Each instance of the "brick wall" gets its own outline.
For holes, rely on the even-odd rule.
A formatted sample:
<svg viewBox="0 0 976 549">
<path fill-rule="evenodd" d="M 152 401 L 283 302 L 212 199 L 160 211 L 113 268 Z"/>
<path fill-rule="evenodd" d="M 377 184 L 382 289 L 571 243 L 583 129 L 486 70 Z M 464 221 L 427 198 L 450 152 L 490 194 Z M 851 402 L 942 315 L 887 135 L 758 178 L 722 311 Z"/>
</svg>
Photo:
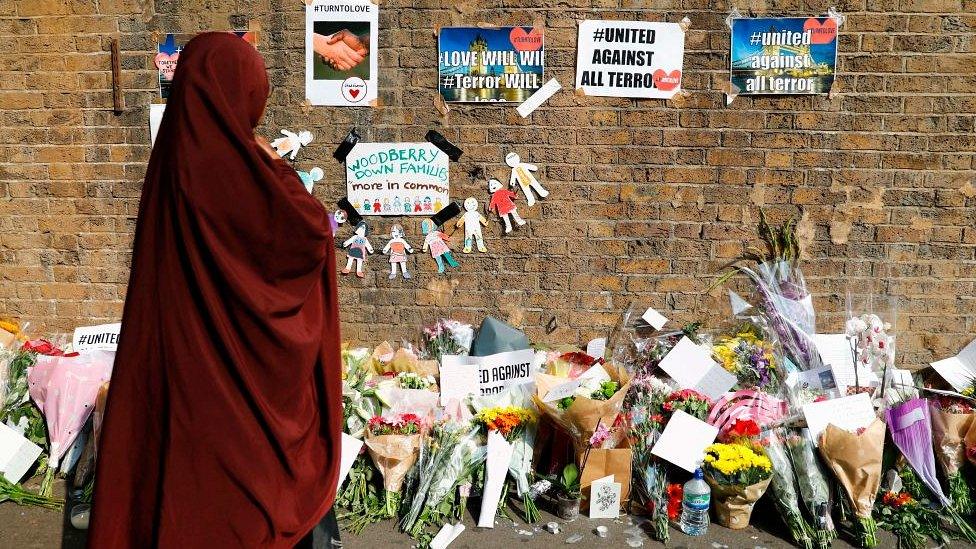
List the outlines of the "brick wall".
<svg viewBox="0 0 976 549">
<path fill-rule="evenodd" d="M 520 2 L 397 0 L 381 2 L 380 66 L 383 109 L 302 109 L 304 17 L 301 0 L 0 0 L 0 313 L 43 322 L 52 330 L 119 318 L 140 188 L 148 153 L 147 104 L 154 98 L 153 33 L 242 28 L 255 18 L 263 29 L 260 46 L 275 85 L 264 133 L 271 136 L 281 127 L 311 129 L 317 138 L 299 166 L 322 166 L 327 176 L 315 194 L 330 205 L 344 190 L 343 171 L 329 154 L 351 124 L 369 140 L 420 140 L 428 128 L 437 128 L 466 151 L 461 163 L 452 165 L 453 196 L 486 199 L 484 183 L 467 175 L 476 166 L 504 180 L 503 154 L 512 148 L 537 165 L 552 196 L 535 208 L 520 207 L 530 226 L 504 238 L 494 223 L 485 233 L 491 254 L 461 257 L 462 270 L 450 276 L 435 276 L 429 255 L 410 259 L 416 279 L 387 281 L 385 257 L 370 260 L 367 279 L 341 278 L 344 337 L 362 341 L 416 336 L 418 325 L 443 314 L 474 321 L 489 313 L 526 327 L 537 341 L 572 343 L 606 330 L 628 302 L 655 307 L 678 320 L 719 319 L 729 310 L 722 296 L 701 294 L 714 270 L 752 239 L 759 205 L 779 221 L 803 207 L 802 233 L 808 256 L 804 269 L 826 328 L 838 328 L 848 287 L 899 297 L 899 349 L 909 368 L 952 353 L 976 335 L 976 182 L 976 32 L 976 3 L 971 0 L 845 0 L 837 7 L 849 17 L 841 32 L 835 96 L 738 99 L 726 108 L 719 88 L 727 79 L 727 3 L 696 0 L 527 0 Z M 461 106 L 443 119 L 434 108 L 436 59 L 435 27 L 484 21 L 525 25 L 541 17 L 546 23 L 547 74 L 572 87 L 577 20 L 587 18 L 678 20 L 686 15 L 693 21 L 686 42 L 684 86 L 693 93 L 671 101 L 580 98 L 563 91 L 525 121 L 510 108 Z M 109 38 L 121 38 L 126 113 L 111 113 Z M 827 4 L 781 0 L 738 4 L 739 10 L 772 15 L 803 15 L 826 10 Z M 421 243 L 418 225 L 406 222 L 409 240 Z M 559 330 L 547 337 L 541 329 L 554 316 Z M 376 236 L 388 231 L 388 220 L 375 227 Z"/>
</svg>

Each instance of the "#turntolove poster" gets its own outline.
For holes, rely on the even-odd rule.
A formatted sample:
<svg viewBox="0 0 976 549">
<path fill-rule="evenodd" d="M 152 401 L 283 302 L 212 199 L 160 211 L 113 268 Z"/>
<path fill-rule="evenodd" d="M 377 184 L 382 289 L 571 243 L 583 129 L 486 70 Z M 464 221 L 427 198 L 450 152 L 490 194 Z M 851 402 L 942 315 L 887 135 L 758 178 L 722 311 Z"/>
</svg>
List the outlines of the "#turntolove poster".
<svg viewBox="0 0 976 549">
<path fill-rule="evenodd" d="M 416 143 L 360 143 L 356 144 L 346 157 L 347 198 L 361 215 L 408 215 L 431 216 L 449 203 L 449 157 L 430 142 Z"/>
<path fill-rule="evenodd" d="M 683 61 L 685 32 L 679 24 L 656 22 L 587 20 L 579 24 L 576 76 L 576 88 L 581 89 L 586 95 L 637 98 L 670 98 L 680 90 Z"/>
<path fill-rule="evenodd" d="M 735 93 L 740 95 L 779 94 L 828 94 L 834 81 L 837 52 L 837 22 L 829 17 L 788 17 L 784 18 L 731 18 L 731 81 Z"/>
<path fill-rule="evenodd" d="M 533 27 L 501 27 L 491 28 L 469 27 L 444 27 L 439 32 L 439 91 L 446 102 L 510 102 L 521 103 L 542 86 L 545 53 L 542 29 Z"/>
<path fill-rule="evenodd" d="M 377 61 L 379 24 L 378 19 L 379 6 L 368 0 L 313 0 L 306 8 L 306 96 L 312 105 L 349 106 L 365 106 L 374 104 L 377 97 Z"/>
</svg>

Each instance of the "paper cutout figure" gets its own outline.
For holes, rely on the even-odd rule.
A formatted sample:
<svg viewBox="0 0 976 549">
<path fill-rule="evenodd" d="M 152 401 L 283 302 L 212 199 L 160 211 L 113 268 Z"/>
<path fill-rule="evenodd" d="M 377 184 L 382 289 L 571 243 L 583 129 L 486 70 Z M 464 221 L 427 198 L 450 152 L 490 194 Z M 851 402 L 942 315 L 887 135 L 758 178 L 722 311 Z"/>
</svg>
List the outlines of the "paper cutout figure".
<svg viewBox="0 0 976 549">
<path fill-rule="evenodd" d="M 369 227 L 365 221 L 361 221 L 355 228 L 355 234 L 343 243 L 343 247 L 348 248 L 347 255 L 347 263 L 341 274 L 350 274 L 354 261 L 356 265 L 356 276 L 360 278 L 364 278 L 364 265 L 367 255 L 373 253 L 373 248 L 367 237 L 369 231 Z"/>
<path fill-rule="evenodd" d="M 534 205 L 536 201 L 533 191 L 542 199 L 547 197 L 549 193 L 538 181 L 533 173 L 538 170 L 538 166 L 531 164 L 522 162 L 518 154 L 513 152 L 506 155 L 505 160 L 506 164 L 512 168 L 509 186 L 513 186 L 517 183 L 521 188 L 529 206 Z"/>
<path fill-rule="evenodd" d="M 399 224 L 394 224 L 391 229 L 391 238 L 387 243 L 383 250 L 383 254 L 389 254 L 390 258 L 391 270 L 389 276 L 391 280 L 396 278 L 397 270 L 397 265 L 399 265 L 404 279 L 410 279 L 411 276 L 406 267 L 407 254 L 414 252 L 409 243 L 404 238 L 404 228 Z"/>
<path fill-rule="evenodd" d="M 307 146 L 313 139 L 313 135 L 307 131 L 301 131 L 297 134 L 287 130 L 280 130 L 285 137 L 280 137 L 272 141 L 271 145 L 281 157 L 289 156 L 290 160 L 294 160 L 298 152 L 302 146 Z"/>
<path fill-rule="evenodd" d="M 319 181 L 324 177 L 324 173 L 322 169 L 317 167 L 315 167 L 307 172 L 296 170 L 307 191 L 311 194 L 313 189 L 314 183 Z"/>
<path fill-rule="evenodd" d="M 345 211 L 341 209 L 337 209 L 333 215 L 333 219 L 337 225 L 341 225 L 346 221 L 347 215 Z"/>
<path fill-rule="evenodd" d="M 509 216 L 520 226 L 527 224 L 518 214 L 517 209 L 513 200 L 517 194 L 509 189 L 503 188 L 501 182 L 496 179 L 490 179 L 488 183 L 488 188 L 491 195 L 489 206 L 489 211 L 494 211 L 503 219 L 505 226 L 505 233 L 511 233 L 512 227 Z"/>
<path fill-rule="evenodd" d="M 462 216 L 456 223 L 456 227 L 464 226 L 464 244 L 463 253 L 467 254 L 472 252 L 472 244 L 476 243 L 478 251 L 483 253 L 487 252 L 483 239 L 482 232 L 482 225 L 487 226 L 487 222 L 484 216 L 478 210 L 478 203 L 475 198 L 469 197 L 464 202 L 465 213 Z"/>
<path fill-rule="evenodd" d="M 450 249 L 447 244 L 449 237 L 437 228 L 433 221 L 429 219 L 424 219 L 421 224 L 422 233 L 426 236 L 423 246 L 423 251 L 429 251 L 432 257 L 436 262 L 438 266 L 438 273 L 442 275 L 445 271 L 445 262 L 451 267 L 456 268 L 460 266 L 453 257 Z"/>
</svg>

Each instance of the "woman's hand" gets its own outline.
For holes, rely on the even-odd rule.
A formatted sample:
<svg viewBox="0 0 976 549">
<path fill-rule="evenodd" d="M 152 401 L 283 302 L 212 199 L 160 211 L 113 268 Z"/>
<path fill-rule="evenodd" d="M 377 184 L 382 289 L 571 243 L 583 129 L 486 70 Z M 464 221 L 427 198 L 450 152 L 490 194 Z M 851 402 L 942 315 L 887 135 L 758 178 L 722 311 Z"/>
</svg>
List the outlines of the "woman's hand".
<svg viewBox="0 0 976 549">
<path fill-rule="evenodd" d="M 334 44 L 340 42 L 344 43 L 356 52 L 364 56 L 368 54 L 369 42 L 369 35 L 357 36 L 347 29 L 342 29 L 332 35 L 329 39 L 329 44 Z"/>
</svg>

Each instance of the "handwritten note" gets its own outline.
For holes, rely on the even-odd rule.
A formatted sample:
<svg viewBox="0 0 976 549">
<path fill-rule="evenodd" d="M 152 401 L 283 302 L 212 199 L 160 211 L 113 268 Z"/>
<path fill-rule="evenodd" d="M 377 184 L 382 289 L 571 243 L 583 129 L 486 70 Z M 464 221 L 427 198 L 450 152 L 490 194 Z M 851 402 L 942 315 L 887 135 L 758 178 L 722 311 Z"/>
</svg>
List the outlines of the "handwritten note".
<svg viewBox="0 0 976 549">
<path fill-rule="evenodd" d="M 692 473 L 700 466 L 704 458 L 705 448 L 713 443 L 718 434 L 718 428 L 696 418 L 678 409 L 672 416 L 658 440 L 652 449 L 652 454 L 668 461 Z"/>
<path fill-rule="evenodd" d="M 836 367 L 841 371 L 848 371 L 853 372 L 854 362 L 850 343 L 846 334 L 814 334 L 810 336 L 819 354 L 824 365 L 831 365 Z"/>
<path fill-rule="evenodd" d="M 832 424 L 838 427 L 852 432 L 871 424 L 877 417 L 870 398 L 865 392 L 855 395 L 807 404 L 802 408 L 812 439 L 816 445 L 819 445 L 819 437 L 828 424 Z"/>
<path fill-rule="evenodd" d="M 572 396 L 574 393 L 580 386 L 583 380 L 578 378 L 578 379 L 568 381 L 554 387 L 548 391 L 542 400 L 547 403 L 557 401 Z"/>
<path fill-rule="evenodd" d="M 683 388 L 696 390 L 714 400 L 721 398 L 737 381 L 736 377 L 723 368 L 711 358 L 711 354 L 708 349 L 693 342 L 688 337 L 683 337 L 660 363 L 660 367 L 667 373 Z"/>
</svg>

